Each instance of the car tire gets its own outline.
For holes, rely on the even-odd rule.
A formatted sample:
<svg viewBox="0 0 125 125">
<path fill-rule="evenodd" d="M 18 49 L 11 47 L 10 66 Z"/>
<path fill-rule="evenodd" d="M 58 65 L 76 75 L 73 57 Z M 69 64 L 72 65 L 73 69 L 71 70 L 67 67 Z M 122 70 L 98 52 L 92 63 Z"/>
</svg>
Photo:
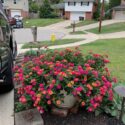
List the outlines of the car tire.
<svg viewBox="0 0 125 125">
<path fill-rule="evenodd" d="M 8 62 L 8 66 L 7 69 L 5 73 L 5 78 L 4 85 L 2 85 L 0 89 L 0 93 L 8 92 L 12 90 L 14 88 L 13 79 L 13 62 L 12 55 L 11 55 Z"/>
<path fill-rule="evenodd" d="M 22 23 L 22 29 L 24 27 Z"/>
</svg>

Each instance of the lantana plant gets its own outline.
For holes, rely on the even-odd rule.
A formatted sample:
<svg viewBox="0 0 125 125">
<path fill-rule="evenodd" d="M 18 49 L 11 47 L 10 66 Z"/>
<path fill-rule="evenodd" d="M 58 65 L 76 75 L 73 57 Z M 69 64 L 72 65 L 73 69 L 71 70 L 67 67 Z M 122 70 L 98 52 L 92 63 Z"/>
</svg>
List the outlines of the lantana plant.
<svg viewBox="0 0 125 125">
<path fill-rule="evenodd" d="M 95 109 L 103 108 L 104 105 L 109 106 L 113 99 L 112 83 L 112 79 L 110 75 L 110 73 L 107 67 L 106 68 L 106 64 L 110 62 L 107 58 L 106 56 L 98 55 L 100 54 L 95 54 L 91 52 L 87 55 L 83 55 L 79 49 L 77 47 L 74 51 L 68 48 L 67 49 L 60 51 L 54 50 L 56 51 L 47 51 L 39 56 L 33 57 L 26 56 L 20 66 L 15 66 L 14 71 L 15 71 L 15 75 L 14 80 L 23 86 L 19 88 L 18 87 L 19 101 L 23 104 L 29 104 L 33 107 L 35 107 L 42 113 L 47 110 L 47 109 L 53 105 L 57 105 L 57 106 L 63 103 L 64 98 L 64 94 L 60 91 L 64 90 L 66 91 L 68 95 L 73 95 L 77 100 L 80 106 L 85 108 L 90 112 L 97 110 Z"/>
</svg>

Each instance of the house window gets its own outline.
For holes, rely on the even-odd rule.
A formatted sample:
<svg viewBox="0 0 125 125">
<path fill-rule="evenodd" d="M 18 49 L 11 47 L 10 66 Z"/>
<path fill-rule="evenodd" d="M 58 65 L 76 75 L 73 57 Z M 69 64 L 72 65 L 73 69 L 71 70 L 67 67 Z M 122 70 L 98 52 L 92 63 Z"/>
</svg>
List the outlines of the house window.
<svg viewBox="0 0 125 125">
<path fill-rule="evenodd" d="M 18 1 L 14 0 L 14 4 L 18 3 L 16 2 Z"/>
<path fill-rule="evenodd" d="M 2 3 L 4 3 L 4 0 L 1 0 Z"/>
<path fill-rule="evenodd" d="M 76 6 L 76 2 L 68 2 L 68 6 Z"/>
<path fill-rule="evenodd" d="M 81 2 L 81 6 L 85 6 L 83 5 L 88 6 L 89 6 L 89 2 Z"/>
<path fill-rule="evenodd" d="M 88 7 L 89 5 L 89 1 L 87 5 Z"/>
</svg>

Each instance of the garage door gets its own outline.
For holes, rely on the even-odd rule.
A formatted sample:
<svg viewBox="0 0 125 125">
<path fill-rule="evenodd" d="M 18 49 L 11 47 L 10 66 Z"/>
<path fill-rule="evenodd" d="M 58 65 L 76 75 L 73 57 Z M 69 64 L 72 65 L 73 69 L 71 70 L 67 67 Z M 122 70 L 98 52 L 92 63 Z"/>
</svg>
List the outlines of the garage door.
<svg viewBox="0 0 125 125">
<path fill-rule="evenodd" d="M 21 10 L 11 10 L 11 17 L 14 17 L 16 15 L 20 15 L 21 17 Z"/>
<path fill-rule="evenodd" d="M 79 19 L 79 17 L 84 17 L 85 19 L 85 13 L 81 12 L 71 12 L 70 20 L 74 21 L 78 21 Z"/>
<path fill-rule="evenodd" d="M 125 11 L 116 11 L 114 18 L 115 19 L 123 19 L 121 20 L 125 19 Z"/>
</svg>

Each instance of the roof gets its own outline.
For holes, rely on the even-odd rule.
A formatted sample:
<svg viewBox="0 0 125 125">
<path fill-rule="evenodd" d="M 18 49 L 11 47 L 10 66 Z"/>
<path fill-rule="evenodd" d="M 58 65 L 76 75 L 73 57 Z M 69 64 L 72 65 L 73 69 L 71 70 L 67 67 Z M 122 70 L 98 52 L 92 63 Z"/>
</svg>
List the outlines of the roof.
<svg viewBox="0 0 125 125">
<path fill-rule="evenodd" d="M 112 9 L 116 10 L 125 10 L 125 5 L 119 5 L 121 6 L 117 6 Z"/>
<path fill-rule="evenodd" d="M 86 2 L 95 2 L 95 0 L 64 0 L 64 2 L 83 2 L 81 1 Z"/>
<path fill-rule="evenodd" d="M 56 4 L 52 5 L 52 8 L 60 9 L 64 9 L 65 5 L 64 3 L 58 3 L 60 4 Z"/>
</svg>

